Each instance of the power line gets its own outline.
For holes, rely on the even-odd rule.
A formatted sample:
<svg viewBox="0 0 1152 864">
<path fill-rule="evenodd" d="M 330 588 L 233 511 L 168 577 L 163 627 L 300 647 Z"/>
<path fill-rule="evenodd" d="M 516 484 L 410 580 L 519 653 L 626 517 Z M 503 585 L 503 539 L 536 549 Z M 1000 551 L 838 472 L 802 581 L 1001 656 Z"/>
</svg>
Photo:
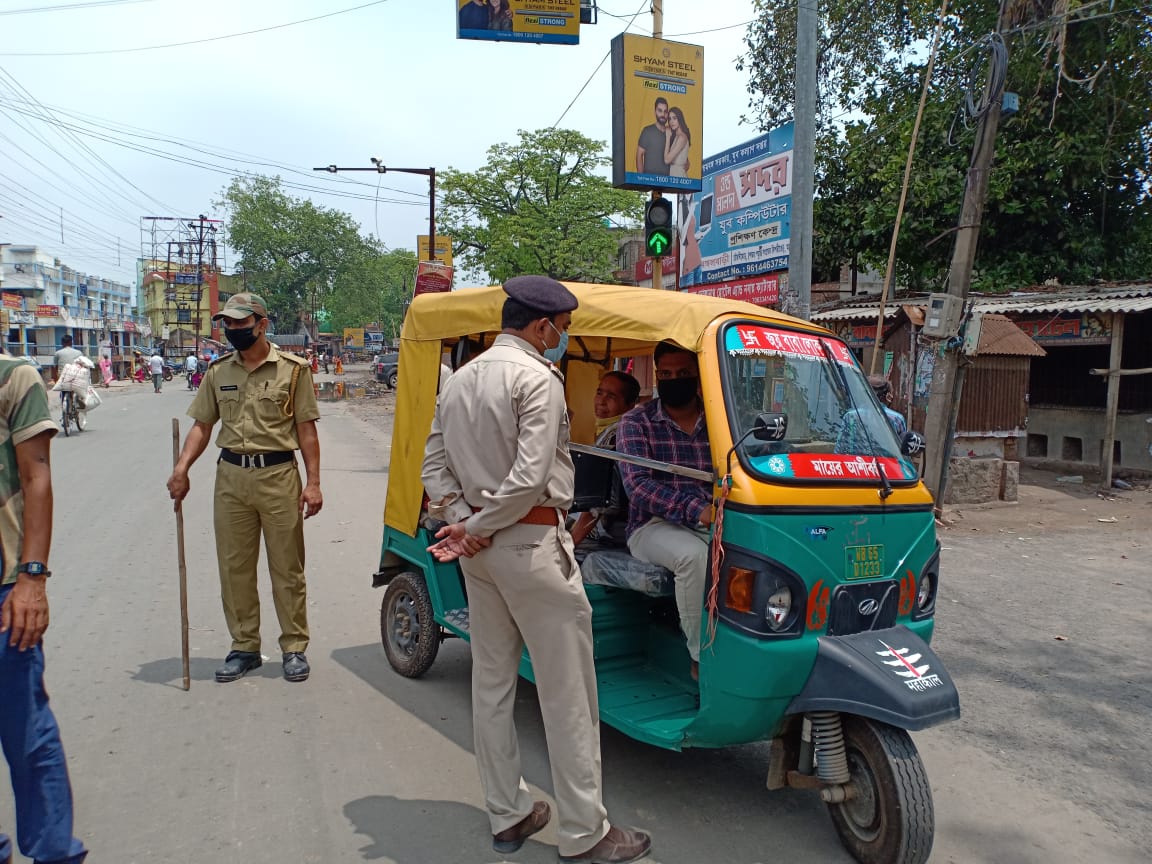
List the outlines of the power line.
<svg viewBox="0 0 1152 864">
<path fill-rule="evenodd" d="M 188 41 L 130 48 L 59 52 L 0 52 L 0 56 L 21 57 L 52 57 L 108 55 L 140 52 L 197 45 L 269 32 L 302 24 L 310 23 L 380 5 L 390 0 L 375 0 L 364 4 L 311 17 L 251 30 Z"/>
<path fill-rule="evenodd" d="M 552 125 L 553 129 L 557 128 L 580 97 L 598 73 L 611 54 L 610 48 L 588 78 L 559 117 Z M 632 16 L 625 28 L 625 33 L 631 27 L 637 17 L 642 13 L 650 0 L 643 0 L 640 6 Z"/>
<path fill-rule="evenodd" d="M 154 0 L 92 0 L 86 2 L 35 7 L 30 7 L 8 10 L 0 10 L 0 16 L 5 16 L 45 12 L 68 11 L 100 7 L 104 7 L 154 2 Z"/>
</svg>

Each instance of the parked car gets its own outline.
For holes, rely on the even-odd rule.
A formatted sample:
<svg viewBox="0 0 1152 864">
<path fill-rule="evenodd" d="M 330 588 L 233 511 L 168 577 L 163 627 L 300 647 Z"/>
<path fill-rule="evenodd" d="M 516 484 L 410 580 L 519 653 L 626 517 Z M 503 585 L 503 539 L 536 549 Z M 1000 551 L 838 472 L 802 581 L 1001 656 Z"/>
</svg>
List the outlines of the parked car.
<svg viewBox="0 0 1152 864">
<path fill-rule="evenodd" d="M 373 373 L 376 380 L 386 384 L 389 389 L 395 389 L 397 381 L 399 353 L 388 353 L 382 355 L 374 366 Z"/>
</svg>

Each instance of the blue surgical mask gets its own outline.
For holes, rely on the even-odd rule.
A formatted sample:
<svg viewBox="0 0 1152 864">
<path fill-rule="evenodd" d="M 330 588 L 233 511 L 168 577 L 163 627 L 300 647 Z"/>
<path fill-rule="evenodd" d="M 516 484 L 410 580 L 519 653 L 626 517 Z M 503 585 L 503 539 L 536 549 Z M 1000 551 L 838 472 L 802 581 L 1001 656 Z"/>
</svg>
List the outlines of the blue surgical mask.
<svg viewBox="0 0 1152 864">
<path fill-rule="evenodd" d="M 550 320 L 549 324 L 559 336 L 559 342 L 557 346 L 553 348 L 548 348 L 542 352 L 543 356 L 552 363 L 559 364 L 566 353 L 569 341 L 568 331 L 560 332 Z"/>
</svg>

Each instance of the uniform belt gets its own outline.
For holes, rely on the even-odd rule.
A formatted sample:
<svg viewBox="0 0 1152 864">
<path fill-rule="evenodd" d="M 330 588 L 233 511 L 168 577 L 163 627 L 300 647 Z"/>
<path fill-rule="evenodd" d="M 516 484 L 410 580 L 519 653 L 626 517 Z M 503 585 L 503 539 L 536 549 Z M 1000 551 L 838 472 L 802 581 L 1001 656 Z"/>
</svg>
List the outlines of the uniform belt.
<svg viewBox="0 0 1152 864">
<path fill-rule="evenodd" d="M 562 518 L 566 518 L 566 512 L 562 510 L 558 512 L 557 508 L 541 506 L 533 506 L 526 515 L 519 520 L 517 524 L 543 525 L 552 526 L 560 524 Z M 481 508 L 471 507 L 473 512 L 480 512 Z"/>
<path fill-rule="evenodd" d="M 279 451 L 251 454 L 239 453 L 223 447 L 220 452 L 220 460 L 245 468 L 263 468 L 283 464 L 294 461 L 294 451 Z"/>
</svg>

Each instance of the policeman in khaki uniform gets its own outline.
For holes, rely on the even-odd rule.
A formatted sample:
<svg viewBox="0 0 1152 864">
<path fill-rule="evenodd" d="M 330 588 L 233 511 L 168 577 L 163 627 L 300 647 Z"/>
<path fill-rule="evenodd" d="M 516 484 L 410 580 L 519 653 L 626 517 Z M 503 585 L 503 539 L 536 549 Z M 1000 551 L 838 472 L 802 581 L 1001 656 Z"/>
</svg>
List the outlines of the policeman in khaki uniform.
<svg viewBox="0 0 1152 864">
<path fill-rule="evenodd" d="M 319 512 L 323 504 L 320 488 L 320 451 L 315 422 L 320 417 L 309 367 L 305 359 L 279 351 L 267 340 L 268 314 L 264 300 L 255 294 L 242 293 L 232 296 L 214 320 L 223 320 L 226 337 L 237 351 L 222 356 L 210 366 L 187 413 L 195 420 L 167 486 L 177 503 L 189 493 L 188 470 L 207 446 L 214 423 L 221 420 L 214 506 L 214 521 L 224 613 L 232 639 L 232 650 L 216 673 L 217 682 L 233 681 L 261 665 L 260 616 L 257 582 L 260 534 L 264 536 L 276 612 L 280 623 L 284 677 L 290 681 L 306 681 L 310 671 L 305 655 L 309 639 L 307 623 L 303 520 Z M 300 449 L 307 477 L 303 487 L 293 451 Z"/>
<path fill-rule="evenodd" d="M 475 748 L 496 852 L 514 852 L 551 819 L 548 803 L 533 800 L 522 775 L 513 715 L 519 662 L 525 644 L 531 654 L 546 734 L 558 812 L 558 841 L 561 861 L 612 864 L 637 860 L 650 850 L 650 838 L 642 832 L 622 830 L 609 824 L 602 797 L 598 708 L 590 608 L 564 519 L 573 499 L 574 479 L 562 374 L 545 355 L 562 354 L 576 298 L 561 284 L 543 276 L 520 276 L 507 281 L 501 333 L 491 348 L 451 375 L 440 394 L 422 469 L 431 515 L 449 522 L 430 551 L 440 561 L 459 560 L 468 593 L 473 675 L 473 701 Z"/>
</svg>

